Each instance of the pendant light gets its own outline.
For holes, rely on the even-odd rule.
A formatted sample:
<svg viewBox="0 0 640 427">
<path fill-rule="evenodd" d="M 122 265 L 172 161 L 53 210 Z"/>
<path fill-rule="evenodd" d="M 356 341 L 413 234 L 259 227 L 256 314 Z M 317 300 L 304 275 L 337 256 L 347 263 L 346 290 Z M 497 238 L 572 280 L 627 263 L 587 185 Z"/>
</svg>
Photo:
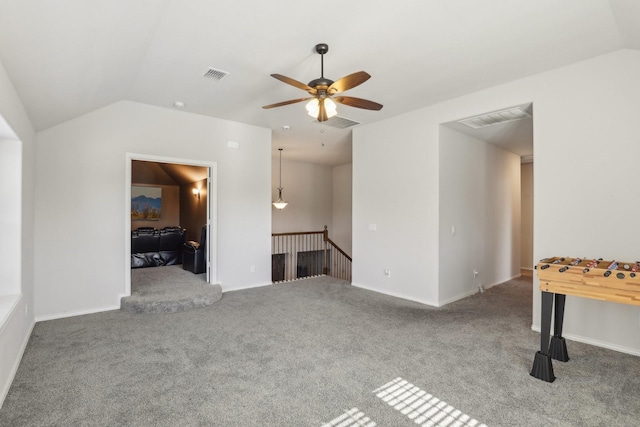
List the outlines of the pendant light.
<svg viewBox="0 0 640 427">
<path fill-rule="evenodd" d="M 281 210 L 285 208 L 287 206 L 288 202 L 284 201 L 282 198 L 282 191 L 283 189 L 281 184 L 282 170 L 282 153 L 283 149 L 279 147 L 280 155 L 280 175 L 279 180 L 278 195 L 278 199 L 272 203 L 275 208 Z"/>
</svg>

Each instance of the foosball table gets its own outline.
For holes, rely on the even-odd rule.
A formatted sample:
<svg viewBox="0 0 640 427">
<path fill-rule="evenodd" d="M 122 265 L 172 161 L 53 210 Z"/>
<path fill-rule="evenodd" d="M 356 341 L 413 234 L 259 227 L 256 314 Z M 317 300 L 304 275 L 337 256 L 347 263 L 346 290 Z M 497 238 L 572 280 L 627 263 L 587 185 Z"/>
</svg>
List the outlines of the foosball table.
<svg viewBox="0 0 640 427">
<path fill-rule="evenodd" d="M 541 305 L 541 336 L 540 349 L 536 354 L 530 375 L 550 383 L 555 380 L 551 358 L 564 362 L 569 360 L 565 339 L 562 336 L 563 319 L 566 296 L 568 295 L 640 306 L 640 262 L 630 262 L 606 261 L 601 259 L 569 258 L 554 257 L 541 260 L 536 266 L 542 298 Z M 554 310 L 554 331 L 550 341 L 550 331 L 552 310 Z"/>
</svg>

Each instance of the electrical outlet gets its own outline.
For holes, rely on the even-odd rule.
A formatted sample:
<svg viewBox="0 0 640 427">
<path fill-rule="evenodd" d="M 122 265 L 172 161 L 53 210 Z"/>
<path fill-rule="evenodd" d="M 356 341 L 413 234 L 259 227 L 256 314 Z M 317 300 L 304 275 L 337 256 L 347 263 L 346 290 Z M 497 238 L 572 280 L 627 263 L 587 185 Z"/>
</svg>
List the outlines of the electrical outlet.
<svg viewBox="0 0 640 427">
<path fill-rule="evenodd" d="M 388 278 L 392 277 L 391 276 L 391 274 L 390 269 L 385 269 L 384 271 L 384 275 Z"/>
<path fill-rule="evenodd" d="M 250 270 L 253 274 L 254 272 L 255 274 L 256 268 L 253 264 L 250 268 Z"/>
<path fill-rule="evenodd" d="M 474 270 L 474 277 L 476 277 L 479 273 L 477 270 Z"/>
</svg>

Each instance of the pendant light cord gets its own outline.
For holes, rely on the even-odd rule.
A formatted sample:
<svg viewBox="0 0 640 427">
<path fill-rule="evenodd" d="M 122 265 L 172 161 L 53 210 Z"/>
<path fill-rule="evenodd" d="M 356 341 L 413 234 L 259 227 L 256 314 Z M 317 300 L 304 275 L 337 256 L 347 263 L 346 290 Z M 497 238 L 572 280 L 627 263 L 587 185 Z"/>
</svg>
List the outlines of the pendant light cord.
<svg viewBox="0 0 640 427">
<path fill-rule="evenodd" d="M 281 192 L 282 188 L 281 182 L 282 168 L 282 148 L 279 148 L 280 154 L 280 163 L 279 180 L 279 189 Z"/>
</svg>

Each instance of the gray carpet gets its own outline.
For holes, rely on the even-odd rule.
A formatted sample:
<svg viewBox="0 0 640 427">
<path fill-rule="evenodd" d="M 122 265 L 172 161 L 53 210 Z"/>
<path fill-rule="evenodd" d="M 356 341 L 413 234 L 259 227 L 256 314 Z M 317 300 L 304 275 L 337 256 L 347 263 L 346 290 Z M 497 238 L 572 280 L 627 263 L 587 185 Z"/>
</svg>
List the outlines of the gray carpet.
<svg viewBox="0 0 640 427">
<path fill-rule="evenodd" d="M 131 296 L 121 298 L 121 310 L 136 313 L 171 313 L 203 307 L 213 304 L 222 297 L 221 285 L 207 284 L 205 274 L 193 274 L 192 272 L 183 270 L 181 265 L 173 265 L 148 268 L 131 269 Z"/>
<path fill-rule="evenodd" d="M 553 362 L 557 381 L 547 384 L 528 375 L 540 337 L 531 330 L 531 279 L 515 280 L 439 309 L 369 292 L 327 277 L 227 293 L 216 304 L 195 310 L 159 315 L 145 315 L 116 311 L 37 323 L 12 387 L 0 412 L 1 426 L 120 426 L 380 426 L 453 425 L 522 426 L 635 426 L 640 418 L 640 358 L 571 341 L 567 342 L 571 360 L 566 363 Z"/>
</svg>

